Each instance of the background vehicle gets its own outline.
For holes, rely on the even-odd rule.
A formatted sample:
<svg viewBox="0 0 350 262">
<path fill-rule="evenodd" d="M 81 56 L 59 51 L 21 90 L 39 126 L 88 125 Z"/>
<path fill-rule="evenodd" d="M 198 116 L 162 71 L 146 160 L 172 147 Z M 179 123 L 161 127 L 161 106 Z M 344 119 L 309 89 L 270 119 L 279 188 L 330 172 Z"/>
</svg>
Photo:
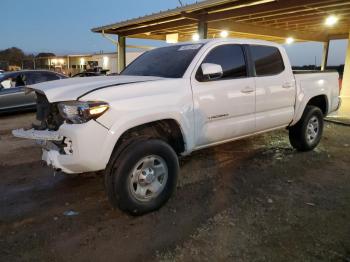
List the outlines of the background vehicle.
<svg viewBox="0 0 350 262">
<path fill-rule="evenodd" d="M 230 39 L 204 40 L 196 43 L 185 43 L 154 49 L 143 54 L 131 63 L 119 76 L 99 77 L 92 79 L 69 79 L 49 84 L 40 84 L 32 88 L 38 95 L 39 110 L 37 119 L 42 121 L 42 130 L 14 130 L 13 134 L 19 137 L 43 140 L 43 158 L 48 164 L 67 173 L 76 173 L 105 170 L 106 191 L 112 204 L 132 214 L 142 214 L 157 209 L 167 201 L 175 188 L 179 166 L 177 156 L 190 154 L 192 151 L 260 133 L 282 128 L 288 128 L 292 146 L 301 151 L 312 150 L 320 141 L 323 128 L 323 117 L 339 107 L 338 73 L 331 72 L 301 73 L 294 74 L 285 50 L 278 44 L 262 41 Z"/>
<path fill-rule="evenodd" d="M 84 77 L 101 76 L 106 75 L 106 73 L 110 70 L 100 70 L 96 71 L 92 70 L 90 71 L 85 71 L 74 75 L 71 77 Z"/>
<path fill-rule="evenodd" d="M 3 74 L 5 71 L 4 70 L 0 70 L 0 74 Z"/>
<path fill-rule="evenodd" d="M 43 82 L 62 79 L 68 78 L 65 75 L 59 74 L 55 72 L 43 70 L 21 70 L 23 71 L 7 72 L 0 75 L 0 112 L 5 112 L 29 109 L 36 108 L 35 94 L 33 93 L 25 96 L 24 87 L 27 85 L 32 85 Z"/>
<path fill-rule="evenodd" d="M 98 76 L 102 76 L 102 74 L 98 72 L 89 72 L 85 71 L 85 72 L 78 73 L 72 76 L 73 77 L 87 77 Z"/>
</svg>

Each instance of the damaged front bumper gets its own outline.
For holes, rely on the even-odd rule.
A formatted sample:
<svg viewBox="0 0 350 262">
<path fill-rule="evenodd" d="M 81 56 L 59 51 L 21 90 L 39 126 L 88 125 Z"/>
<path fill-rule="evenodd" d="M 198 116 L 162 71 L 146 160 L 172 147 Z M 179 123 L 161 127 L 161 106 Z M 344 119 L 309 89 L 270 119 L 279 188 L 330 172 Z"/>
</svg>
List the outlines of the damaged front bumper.
<svg viewBox="0 0 350 262">
<path fill-rule="evenodd" d="M 16 137 L 21 138 L 38 140 L 53 141 L 61 141 L 63 140 L 63 136 L 60 135 L 59 132 L 55 131 L 43 130 L 37 130 L 33 129 L 25 130 L 23 128 L 21 129 L 12 130 L 12 134 Z"/>
<path fill-rule="evenodd" d="M 12 134 L 16 137 L 36 140 L 37 142 L 42 148 L 43 153 L 42 158 L 48 165 L 53 167 L 54 169 L 61 170 L 66 173 L 76 173 L 91 172 L 105 169 L 108 161 L 105 156 L 104 152 L 105 144 L 111 134 L 108 129 L 97 122 L 93 120 L 82 124 L 62 124 L 57 131 L 41 130 L 32 129 L 28 130 L 21 129 L 13 130 Z"/>
</svg>

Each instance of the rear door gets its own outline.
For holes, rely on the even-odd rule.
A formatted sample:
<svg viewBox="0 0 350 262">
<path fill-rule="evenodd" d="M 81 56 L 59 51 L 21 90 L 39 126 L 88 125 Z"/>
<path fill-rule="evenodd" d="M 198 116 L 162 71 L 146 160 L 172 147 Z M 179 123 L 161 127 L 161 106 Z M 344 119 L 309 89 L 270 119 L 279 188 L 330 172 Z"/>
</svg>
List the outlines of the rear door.
<svg viewBox="0 0 350 262">
<path fill-rule="evenodd" d="M 292 121 L 294 113 L 295 97 L 295 81 L 289 60 L 284 50 L 274 46 L 254 45 L 250 45 L 250 53 L 253 63 L 255 77 L 256 95 L 256 130 L 257 132 L 288 125 Z"/>
<path fill-rule="evenodd" d="M 244 46 L 236 44 L 226 44 L 216 46 L 206 52 L 204 58 L 198 65 L 194 75 L 191 78 L 195 111 L 196 146 L 201 147 L 218 142 L 222 142 L 254 132 L 255 128 L 255 87 L 254 78 L 249 76 Z M 200 67 L 202 63 L 211 63 L 221 65 L 223 72 L 223 76 L 219 79 L 208 81 L 203 81 L 200 76 L 202 73 Z"/>
</svg>

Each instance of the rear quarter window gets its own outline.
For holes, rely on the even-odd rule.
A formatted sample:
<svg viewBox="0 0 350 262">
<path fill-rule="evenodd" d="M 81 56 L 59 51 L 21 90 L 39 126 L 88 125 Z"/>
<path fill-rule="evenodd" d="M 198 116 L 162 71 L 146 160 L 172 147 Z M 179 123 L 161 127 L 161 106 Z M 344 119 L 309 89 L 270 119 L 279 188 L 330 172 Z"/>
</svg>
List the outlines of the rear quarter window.
<svg viewBox="0 0 350 262">
<path fill-rule="evenodd" d="M 250 47 L 252 59 L 255 67 L 256 76 L 263 76 L 276 75 L 284 71 L 285 68 L 283 59 L 281 54 L 278 48 L 270 46 L 266 46 L 254 45 Z"/>
</svg>

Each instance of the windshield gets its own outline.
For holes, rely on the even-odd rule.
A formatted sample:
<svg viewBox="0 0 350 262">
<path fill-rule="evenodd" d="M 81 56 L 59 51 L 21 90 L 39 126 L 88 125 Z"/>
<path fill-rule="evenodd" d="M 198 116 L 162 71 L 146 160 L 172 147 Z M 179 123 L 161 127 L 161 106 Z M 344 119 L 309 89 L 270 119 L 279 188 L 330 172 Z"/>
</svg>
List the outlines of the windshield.
<svg viewBox="0 0 350 262">
<path fill-rule="evenodd" d="M 168 78 L 180 78 L 183 76 L 189 65 L 202 46 L 202 44 L 189 44 L 185 45 L 178 45 L 166 47 L 159 48 L 146 52 L 140 56 L 135 60 L 127 67 L 122 71 L 121 75 L 151 76 L 163 77 Z"/>
</svg>

